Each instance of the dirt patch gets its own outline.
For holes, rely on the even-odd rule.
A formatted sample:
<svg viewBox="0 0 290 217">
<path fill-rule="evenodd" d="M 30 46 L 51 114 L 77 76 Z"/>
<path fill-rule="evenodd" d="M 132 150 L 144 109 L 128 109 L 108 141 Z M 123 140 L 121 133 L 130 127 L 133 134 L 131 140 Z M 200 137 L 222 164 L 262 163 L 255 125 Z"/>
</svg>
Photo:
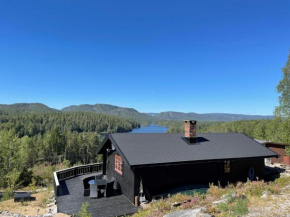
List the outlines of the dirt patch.
<svg viewBox="0 0 290 217">
<path fill-rule="evenodd" d="M 34 194 L 31 195 L 36 198 L 35 201 L 23 202 L 24 203 L 18 202 L 14 202 L 14 200 L 13 199 L 1 202 L 0 203 L 0 211 L 8 211 L 12 213 L 15 213 L 25 215 L 35 216 L 38 214 L 42 214 L 42 215 L 47 213 L 46 210 L 46 201 L 49 197 L 50 196 L 49 192 L 45 191 Z"/>
<path fill-rule="evenodd" d="M 262 198 L 256 200 L 252 200 L 250 203 L 248 217 L 255 217 L 259 216 L 268 217 L 274 217 L 272 216 L 279 217 L 290 217 L 290 194 L 284 194 L 282 195 L 270 195 L 267 197 L 262 199 Z"/>
</svg>

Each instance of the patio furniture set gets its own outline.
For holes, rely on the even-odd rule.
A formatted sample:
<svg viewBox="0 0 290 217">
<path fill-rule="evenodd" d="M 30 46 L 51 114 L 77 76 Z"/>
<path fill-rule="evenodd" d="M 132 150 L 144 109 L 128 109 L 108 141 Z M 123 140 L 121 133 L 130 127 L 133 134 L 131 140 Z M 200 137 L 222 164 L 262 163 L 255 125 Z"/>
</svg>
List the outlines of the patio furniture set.
<svg viewBox="0 0 290 217">
<path fill-rule="evenodd" d="M 114 195 L 114 186 L 115 179 L 112 176 L 111 180 L 108 180 L 103 178 L 99 176 L 93 176 L 83 179 L 84 192 L 84 196 L 89 196 L 92 198 L 99 198 L 103 196 L 106 197 L 110 197 Z"/>
</svg>

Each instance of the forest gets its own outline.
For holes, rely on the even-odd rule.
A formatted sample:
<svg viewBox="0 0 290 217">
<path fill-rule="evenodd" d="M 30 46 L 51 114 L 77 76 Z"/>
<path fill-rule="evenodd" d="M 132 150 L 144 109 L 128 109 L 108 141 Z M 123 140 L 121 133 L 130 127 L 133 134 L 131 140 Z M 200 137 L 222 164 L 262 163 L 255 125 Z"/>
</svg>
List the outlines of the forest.
<svg viewBox="0 0 290 217">
<path fill-rule="evenodd" d="M 55 112 L 39 112 L 25 113 L 2 111 L 0 114 L 0 188 L 15 187 L 14 185 L 24 185 L 30 182 L 32 175 L 32 170 L 37 168 L 40 164 L 54 165 L 60 162 L 65 162 L 70 165 L 79 164 L 86 164 L 92 162 L 96 162 L 96 151 L 101 141 L 101 134 L 111 132 L 127 132 L 135 128 L 141 127 L 139 122 L 101 114 L 81 112 L 69 112 L 65 113 Z M 12 185 L 10 179 L 17 179 L 18 176 L 19 181 L 16 180 Z M 41 184 L 44 178 L 38 177 L 39 184 Z M 34 171 L 35 174 L 42 171 Z"/>
<path fill-rule="evenodd" d="M 197 132 L 200 133 L 209 133 L 207 132 L 215 133 L 238 132 L 243 133 L 250 137 L 254 139 L 259 139 L 263 140 L 290 144 L 290 119 L 286 118 L 282 119 L 281 117 L 277 117 L 273 120 L 247 120 L 231 122 L 197 122 Z M 181 121 L 157 121 L 156 124 L 169 127 L 168 133 L 179 133 L 184 132 L 184 123 Z"/>
</svg>

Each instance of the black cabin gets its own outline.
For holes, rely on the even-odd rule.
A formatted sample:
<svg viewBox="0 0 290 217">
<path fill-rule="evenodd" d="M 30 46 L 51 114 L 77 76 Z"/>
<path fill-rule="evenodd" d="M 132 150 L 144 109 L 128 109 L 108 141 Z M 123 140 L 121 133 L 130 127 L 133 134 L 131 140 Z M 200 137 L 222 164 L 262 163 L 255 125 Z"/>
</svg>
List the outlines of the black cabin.
<svg viewBox="0 0 290 217">
<path fill-rule="evenodd" d="M 160 194 L 173 188 L 185 185 L 217 183 L 225 184 L 229 182 L 245 181 L 249 178 L 254 179 L 258 178 L 263 180 L 264 172 L 264 158 L 275 157 L 279 157 L 276 153 L 263 146 L 254 140 L 241 133 L 200 133 L 196 134 L 196 121 L 185 121 L 185 133 L 174 133 L 156 134 L 152 133 L 144 134 L 116 133 L 106 135 L 96 154 L 103 154 L 103 173 L 109 178 L 114 177 L 116 181 L 116 187 L 120 189 L 125 196 L 133 203 L 138 195 L 142 186 L 147 200 L 151 200 L 153 196 Z"/>
</svg>

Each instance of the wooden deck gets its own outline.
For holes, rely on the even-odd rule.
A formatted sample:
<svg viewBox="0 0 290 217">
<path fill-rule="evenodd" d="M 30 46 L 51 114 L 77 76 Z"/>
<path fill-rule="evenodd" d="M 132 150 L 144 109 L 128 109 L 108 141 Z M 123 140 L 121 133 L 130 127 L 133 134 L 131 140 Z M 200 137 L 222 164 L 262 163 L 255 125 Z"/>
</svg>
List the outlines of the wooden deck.
<svg viewBox="0 0 290 217">
<path fill-rule="evenodd" d="M 58 212 L 69 214 L 73 215 L 79 212 L 82 203 L 88 202 L 90 205 L 88 210 L 91 212 L 93 217 L 106 217 L 121 216 L 136 213 L 139 209 L 133 205 L 126 197 L 122 195 L 118 195 L 107 198 L 104 197 L 96 199 L 91 199 L 93 198 L 83 196 L 83 188 L 82 179 L 85 177 L 95 175 L 100 175 L 101 173 L 92 174 L 81 176 L 76 177 L 61 181 L 60 182 L 59 196 L 57 196 L 56 200 L 57 202 Z"/>
</svg>

